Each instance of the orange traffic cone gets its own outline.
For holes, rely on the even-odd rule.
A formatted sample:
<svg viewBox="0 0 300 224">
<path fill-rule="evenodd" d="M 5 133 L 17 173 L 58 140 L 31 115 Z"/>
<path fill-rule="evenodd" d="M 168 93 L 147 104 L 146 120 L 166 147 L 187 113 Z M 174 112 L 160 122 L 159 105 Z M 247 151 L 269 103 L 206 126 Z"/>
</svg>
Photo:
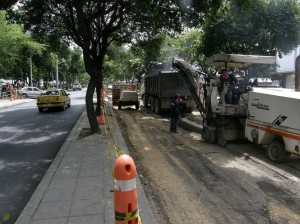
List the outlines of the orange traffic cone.
<svg viewBox="0 0 300 224">
<path fill-rule="evenodd" d="M 140 223 L 139 213 L 138 208 L 138 199 L 136 185 L 136 167 L 131 157 L 127 155 L 120 155 L 117 159 L 114 166 L 114 174 L 116 182 L 115 186 L 114 197 L 115 219 L 115 224 L 136 224 Z"/>
<path fill-rule="evenodd" d="M 104 120 L 103 109 L 105 108 L 101 107 L 100 108 L 100 115 L 98 119 L 98 124 L 102 125 L 105 124 L 105 118 Z"/>
<path fill-rule="evenodd" d="M 98 119 L 98 124 L 103 125 L 101 124 L 105 124 L 104 114 L 103 112 L 104 108 L 103 104 L 104 106 L 103 99 L 103 87 L 100 92 L 100 115 Z"/>
</svg>

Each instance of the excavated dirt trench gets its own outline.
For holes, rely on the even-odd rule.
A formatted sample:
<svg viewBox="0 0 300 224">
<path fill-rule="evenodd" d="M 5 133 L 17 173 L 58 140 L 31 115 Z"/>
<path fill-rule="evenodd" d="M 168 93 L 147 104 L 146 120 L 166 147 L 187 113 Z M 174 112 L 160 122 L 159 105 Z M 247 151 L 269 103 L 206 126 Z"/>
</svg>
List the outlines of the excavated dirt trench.
<svg viewBox="0 0 300 224">
<path fill-rule="evenodd" d="M 142 107 L 138 111 L 128 108 L 113 111 L 121 125 L 123 135 L 131 155 L 135 160 L 140 178 L 156 220 L 160 224 L 186 224 L 205 223 L 209 224 L 216 223 L 300 223 L 300 171 L 299 166 L 300 158 L 294 158 L 283 165 L 269 164 L 267 160 L 259 160 L 265 156 L 258 147 L 251 144 L 243 143 L 230 144 L 225 148 L 215 145 L 203 143 L 199 134 L 179 128 L 180 133 L 169 133 L 169 121 L 167 116 L 159 116 Z M 246 154 L 247 150 L 254 154 Z"/>
</svg>

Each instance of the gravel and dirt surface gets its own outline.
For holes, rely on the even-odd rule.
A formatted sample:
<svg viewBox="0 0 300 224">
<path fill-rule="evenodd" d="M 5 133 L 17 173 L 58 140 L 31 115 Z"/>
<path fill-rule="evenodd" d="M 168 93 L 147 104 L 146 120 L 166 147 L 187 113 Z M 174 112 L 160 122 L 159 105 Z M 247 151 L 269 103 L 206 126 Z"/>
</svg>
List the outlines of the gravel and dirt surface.
<svg viewBox="0 0 300 224">
<path fill-rule="evenodd" d="M 293 224 L 300 223 L 300 157 L 293 157 L 284 164 L 274 164 L 266 159 L 266 152 L 260 147 L 246 142 L 231 143 L 224 147 L 203 143 L 200 134 L 179 128 L 180 133 L 169 133 L 169 116 L 160 116 L 142 107 L 137 111 L 132 108 L 120 110 L 114 109 L 116 116 L 121 124 L 122 132 L 127 143 L 131 155 L 135 160 L 139 176 L 158 224 L 165 224 L 226 223 L 278 223 L 282 224 L 289 223 Z"/>
</svg>

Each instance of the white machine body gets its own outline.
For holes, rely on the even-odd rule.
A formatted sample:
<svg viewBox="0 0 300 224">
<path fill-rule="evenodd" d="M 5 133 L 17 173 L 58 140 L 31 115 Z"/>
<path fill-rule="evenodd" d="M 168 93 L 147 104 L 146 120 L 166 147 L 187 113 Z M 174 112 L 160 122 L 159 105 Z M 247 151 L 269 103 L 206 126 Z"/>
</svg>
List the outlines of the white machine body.
<svg viewBox="0 0 300 224">
<path fill-rule="evenodd" d="M 245 129 L 245 136 L 249 141 L 265 145 L 270 144 L 275 138 L 282 137 L 285 147 L 286 152 L 300 155 L 300 118 L 299 120 L 300 112 L 300 93 L 292 89 L 288 89 L 276 88 L 272 89 L 264 88 L 254 88 L 253 91 L 248 92 L 248 108 Z"/>
</svg>

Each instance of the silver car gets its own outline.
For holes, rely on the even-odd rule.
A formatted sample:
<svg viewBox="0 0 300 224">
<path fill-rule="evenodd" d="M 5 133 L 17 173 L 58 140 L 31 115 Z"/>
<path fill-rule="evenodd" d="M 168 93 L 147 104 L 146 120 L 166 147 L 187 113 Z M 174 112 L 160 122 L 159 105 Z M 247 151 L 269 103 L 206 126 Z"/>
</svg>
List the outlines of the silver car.
<svg viewBox="0 0 300 224">
<path fill-rule="evenodd" d="M 79 90 L 80 91 L 81 91 L 81 87 L 82 88 L 80 84 L 81 83 L 74 83 L 72 86 L 73 91 Z"/>
<path fill-rule="evenodd" d="M 36 98 L 41 95 L 42 92 L 43 91 L 36 87 L 25 87 L 23 88 L 18 92 L 20 96 L 21 95 L 25 98 Z"/>
</svg>

